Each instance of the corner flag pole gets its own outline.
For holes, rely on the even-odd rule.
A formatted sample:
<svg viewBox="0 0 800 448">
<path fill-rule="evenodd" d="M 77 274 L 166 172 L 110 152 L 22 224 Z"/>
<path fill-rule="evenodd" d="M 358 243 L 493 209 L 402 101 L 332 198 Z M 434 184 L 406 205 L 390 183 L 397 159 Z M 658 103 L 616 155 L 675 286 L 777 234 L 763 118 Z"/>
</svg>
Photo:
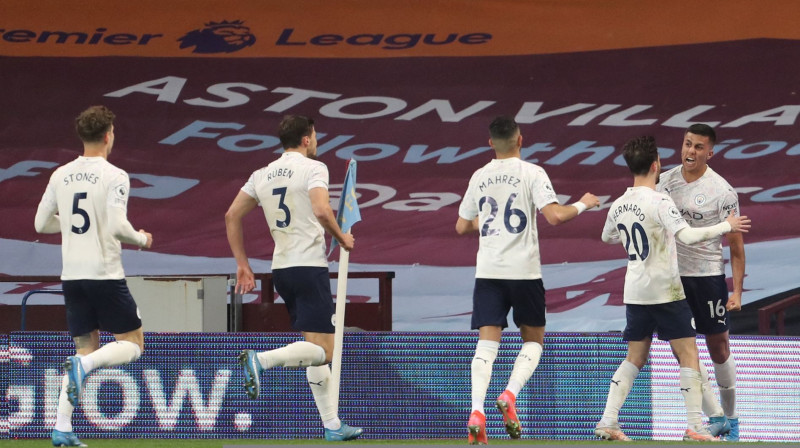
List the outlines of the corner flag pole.
<svg viewBox="0 0 800 448">
<path fill-rule="evenodd" d="M 333 397 L 333 401 L 337 414 L 338 412 L 340 384 L 342 361 L 343 337 L 345 314 L 347 281 L 349 262 L 349 252 L 340 248 L 339 266 L 336 297 L 335 326 L 334 343 L 332 363 L 332 374 L 331 378 Z"/>
<path fill-rule="evenodd" d="M 342 359 L 344 326 L 349 262 L 349 252 L 340 248 L 339 266 L 336 297 L 334 345 L 332 359 L 331 385 L 335 410 L 338 414 Z M 343 186 L 337 217 L 337 222 L 344 233 L 350 234 L 350 228 L 361 219 L 355 191 L 356 177 L 356 161 L 350 159 Z M 335 239 L 331 242 L 331 252 L 337 243 Z"/>
</svg>

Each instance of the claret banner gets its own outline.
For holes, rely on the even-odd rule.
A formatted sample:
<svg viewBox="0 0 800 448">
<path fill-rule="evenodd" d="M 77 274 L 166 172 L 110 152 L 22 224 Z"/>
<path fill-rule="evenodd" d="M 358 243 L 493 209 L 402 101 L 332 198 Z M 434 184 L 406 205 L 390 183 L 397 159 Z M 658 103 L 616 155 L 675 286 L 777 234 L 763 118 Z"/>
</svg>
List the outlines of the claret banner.
<svg viewBox="0 0 800 448">
<path fill-rule="evenodd" d="M 357 243 L 350 262 L 362 266 L 422 266 L 460 269 L 458 303 L 428 317 L 468 315 L 477 236 L 456 236 L 457 209 L 472 173 L 494 157 L 488 145 L 488 123 L 498 115 L 514 116 L 523 134 L 522 158 L 545 168 L 562 203 L 576 202 L 587 190 L 601 197 L 601 206 L 558 228 L 531 216 L 538 223 L 550 313 L 571 312 L 600 297 L 599 307 L 620 307 L 625 255 L 621 247 L 602 244 L 600 235 L 609 206 L 633 181 L 618 152 L 625 140 L 645 134 L 657 137 L 664 168 L 679 164 L 684 130 L 695 121 L 714 125 L 719 139 L 709 164 L 738 191 L 742 213 L 752 217 L 745 299 L 750 300 L 799 286 L 796 276 L 777 276 L 772 263 L 795 262 L 800 220 L 800 84 L 800 30 L 787 19 L 800 16 L 798 2 L 768 1 L 757 8 L 762 20 L 752 20 L 751 2 L 713 2 L 701 13 L 686 0 L 656 7 L 630 1 L 592 2 L 383 2 L 343 2 L 78 1 L 65 8 L 58 1 L 4 1 L 0 18 L 0 185 L 2 275 L 59 274 L 58 235 L 37 235 L 32 227 L 36 206 L 54 169 L 78 156 L 82 147 L 73 130 L 73 118 L 89 105 L 104 104 L 117 114 L 116 143 L 109 161 L 130 173 L 129 220 L 154 234 L 153 254 L 170 258 L 169 263 L 125 262 L 128 273 L 195 273 L 183 263 L 203 262 L 203 272 L 227 272 L 235 268 L 225 235 L 224 212 L 251 173 L 281 155 L 275 128 L 284 114 L 302 114 L 315 118 L 320 158 L 329 167 L 331 196 L 336 210 L 348 159 L 358 161 L 358 201 L 363 220 L 355 229 Z M 248 256 L 269 261 L 273 247 L 261 213 L 254 213 L 245 220 Z M 699 14 L 710 20 L 686 33 L 686 18 Z M 436 285 L 417 284 L 408 297 L 423 296 Z M 31 254 L 44 244 L 52 255 L 45 261 Z M 453 292 L 433 293 L 445 303 Z M 412 302 L 395 301 L 396 309 Z"/>
</svg>

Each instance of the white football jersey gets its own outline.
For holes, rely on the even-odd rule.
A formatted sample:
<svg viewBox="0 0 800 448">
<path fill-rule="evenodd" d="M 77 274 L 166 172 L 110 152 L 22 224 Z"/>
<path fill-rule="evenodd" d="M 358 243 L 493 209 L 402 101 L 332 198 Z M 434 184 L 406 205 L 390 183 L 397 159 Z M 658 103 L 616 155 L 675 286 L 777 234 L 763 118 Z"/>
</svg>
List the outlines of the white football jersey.
<svg viewBox="0 0 800 448">
<path fill-rule="evenodd" d="M 688 225 L 669 196 L 655 191 L 648 187 L 629 187 L 626 192 L 611 205 L 603 230 L 603 239 L 618 238 L 622 244 L 628 256 L 628 263 L 624 287 L 624 303 L 628 304 L 651 305 L 686 299 L 679 276 L 675 234 Z"/>
<path fill-rule="evenodd" d="M 658 189 L 668 194 L 673 200 L 687 222 L 693 227 L 707 227 L 724 221 L 732 211 L 738 217 L 740 213 L 737 193 L 721 176 L 708 167 L 702 177 L 690 183 L 685 182 L 680 165 L 661 174 Z M 680 275 L 685 276 L 708 276 L 724 274 L 724 264 L 722 248 L 722 235 L 691 245 L 687 245 L 677 240 Z"/>
<path fill-rule="evenodd" d="M 309 191 L 316 187 L 328 188 L 329 176 L 327 168 L 324 163 L 310 159 L 298 152 L 284 152 L 281 157 L 267 166 L 254 172 L 241 190 L 254 198 L 261 205 L 275 244 L 272 263 L 273 269 L 301 266 L 312 267 L 327 267 L 326 246 L 323 228 L 313 213 Z"/>
<path fill-rule="evenodd" d="M 107 207 L 119 207 L 126 211 L 130 185 L 127 173 L 113 165 L 102 157 L 80 157 L 58 168 L 51 177 L 40 205 L 53 212 L 57 210 L 60 220 L 62 240 L 62 280 L 100 279 L 121 279 L 125 277 L 121 261 L 121 243 L 113 235 L 109 228 Z"/>
<path fill-rule="evenodd" d="M 541 167 L 517 158 L 495 159 L 474 173 L 459 208 L 459 216 L 467 221 L 479 217 L 479 246 L 476 265 L 476 277 L 495 279 L 541 279 L 541 267 L 536 220 L 536 210 L 558 201 L 548 176 Z"/>
</svg>

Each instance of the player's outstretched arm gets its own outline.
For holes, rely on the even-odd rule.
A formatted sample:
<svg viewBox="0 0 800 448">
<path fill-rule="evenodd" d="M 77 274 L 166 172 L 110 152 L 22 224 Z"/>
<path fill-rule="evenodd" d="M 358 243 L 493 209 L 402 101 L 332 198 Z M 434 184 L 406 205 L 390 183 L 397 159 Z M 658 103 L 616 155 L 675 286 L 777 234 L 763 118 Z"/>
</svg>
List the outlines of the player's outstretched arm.
<svg viewBox="0 0 800 448">
<path fill-rule="evenodd" d="M 566 222 L 576 217 L 585 210 L 599 206 L 600 202 L 596 196 L 588 192 L 583 195 L 581 200 L 570 205 L 563 205 L 556 203 L 551 203 L 543 207 L 541 211 L 548 223 L 555 226 Z"/>
<path fill-rule="evenodd" d="M 683 243 L 689 245 L 716 237 L 731 232 L 745 233 L 749 231 L 750 227 L 750 220 L 745 216 L 733 216 L 731 213 L 725 221 L 712 226 L 696 228 L 684 227 L 676 233 L 676 237 Z"/>
<path fill-rule="evenodd" d="M 330 204 L 329 194 L 327 189 L 320 187 L 309 189 L 309 194 L 311 201 L 313 213 L 325 230 L 334 238 L 335 238 L 342 248 L 349 252 L 354 246 L 354 238 L 352 234 L 348 233 L 343 233 L 336 220 Z"/>
<path fill-rule="evenodd" d="M 255 285 L 254 275 L 249 263 L 246 253 L 244 244 L 243 227 L 242 221 L 245 216 L 257 206 L 257 201 L 252 197 L 240 190 L 225 215 L 226 230 L 228 241 L 237 264 L 237 277 L 236 292 L 240 294 L 246 293 L 254 289 Z"/>
<path fill-rule="evenodd" d="M 751 220 L 746 216 L 735 216 L 731 212 L 726 219 L 731 228 L 730 232 L 747 233 L 751 226 Z"/>
</svg>

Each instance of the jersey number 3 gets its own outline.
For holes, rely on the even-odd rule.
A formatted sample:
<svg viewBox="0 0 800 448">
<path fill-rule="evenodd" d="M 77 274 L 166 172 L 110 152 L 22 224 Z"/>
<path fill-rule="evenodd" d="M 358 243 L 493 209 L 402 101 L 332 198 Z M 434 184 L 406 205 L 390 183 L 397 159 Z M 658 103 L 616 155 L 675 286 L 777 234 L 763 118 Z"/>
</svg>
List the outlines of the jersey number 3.
<svg viewBox="0 0 800 448">
<path fill-rule="evenodd" d="M 285 228 L 289 226 L 291 219 L 291 215 L 290 210 L 284 201 L 286 196 L 287 188 L 286 187 L 282 187 L 273 189 L 273 195 L 279 196 L 279 201 L 278 208 L 285 212 L 285 219 L 282 221 L 276 221 L 277 227 L 281 228 Z"/>
<path fill-rule="evenodd" d="M 637 256 L 640 260 L 644 261 L 649 254 L 649 241 L 643 226 L 636 221 L 631 227 L 630 233 L 624 224 L 617 224 L 617 229 L 625 236 L 624 244 L 629 260 L 636 260 Z M 633 244 L 634 253 L 631 253 L 631 241 Z"/>
</svg>

